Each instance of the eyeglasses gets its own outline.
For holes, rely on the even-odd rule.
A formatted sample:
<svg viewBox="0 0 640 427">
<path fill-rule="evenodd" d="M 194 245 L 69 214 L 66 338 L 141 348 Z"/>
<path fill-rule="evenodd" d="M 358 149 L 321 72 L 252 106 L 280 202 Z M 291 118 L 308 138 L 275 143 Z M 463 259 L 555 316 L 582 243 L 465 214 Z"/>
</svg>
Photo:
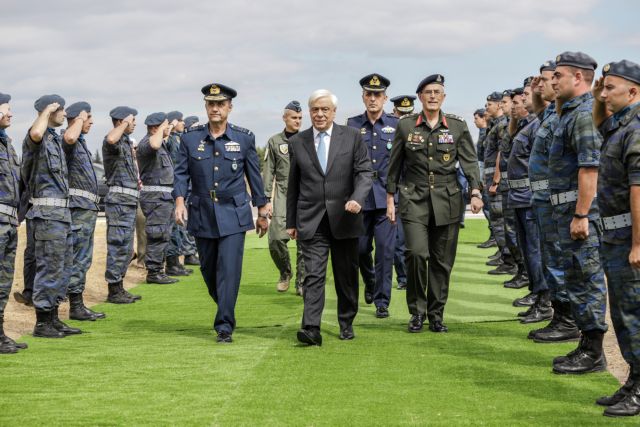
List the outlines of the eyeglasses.
<svg viewBox="0 0 640 427">
<path fill-rule="evenodd" d="M 422 94 L 429 96 L 433 95 L 434 96 L 439 96 L 443 94 L 443 92 L 439 90 L 426 90 L 422 91 Z"/>
</svg>

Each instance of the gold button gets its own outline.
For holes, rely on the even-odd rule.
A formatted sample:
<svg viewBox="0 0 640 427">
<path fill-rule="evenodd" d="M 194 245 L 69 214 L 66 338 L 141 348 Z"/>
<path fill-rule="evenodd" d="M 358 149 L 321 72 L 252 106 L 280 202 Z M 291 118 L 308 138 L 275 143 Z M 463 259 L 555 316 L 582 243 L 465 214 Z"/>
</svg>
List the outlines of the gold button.
<svg viewBox="0 0 640 427">
<path fill-rule="evenodd" d="M 218 171 L 218 167 L 216 165 L 214 168 L 214 171 Z"/>
<path fill-rule="evenodd" d="M 429 160 L 433 160 L 433 157 L 429 157 Z"/>
</svg>

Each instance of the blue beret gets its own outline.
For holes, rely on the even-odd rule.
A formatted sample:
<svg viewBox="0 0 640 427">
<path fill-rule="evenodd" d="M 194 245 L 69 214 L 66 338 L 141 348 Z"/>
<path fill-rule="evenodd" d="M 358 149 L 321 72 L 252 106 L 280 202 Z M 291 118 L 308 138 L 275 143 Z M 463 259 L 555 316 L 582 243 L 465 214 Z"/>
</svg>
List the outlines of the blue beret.
<svg viewBox="0 0 640 427">
<path fill-rule="evenodd" d="M 383 76 L 379 74 L 374 73 L 365 76 L 359 80 L 360 86 L 365 90 L 373 92 L 381 92 L 386 90 L 386 88 L 390 86 L 390 80 Z"/>
<path fill-rule="evenodd" d="M 154 112 L 156 113 L 149 114 L 146 118 L 144 124 L 148 126 L 156 126 L 162 124 L 166 119 L 167 121 L 167 114 L 163 112 Z"/>
<path fill-rule="evenodd" d="M 492 93 L 488 95 L 486 100 L 489 101 L 498 102 L 502 100 L 503 96 L 501 92 L 499 92 L 495 91 L 497 92 L 492 92 Z"/>
<path fill-rule="evenodd" d="M 109 113 L 110 117 L 117 120 L 122 120 L 126 118 L 127 116 L 131 115 L 135 116 L 139 113 L 135 109 L 125 106 L 119 106 L 112 109 Z"/>
<path fill-rule="evenodd" d="M 604 65 L 603 70 L 603 76 L 616 76 L 630 81 L 637 84 L 640 84 L 640 65 L 631 61 L 626 60 L 622 60 L 618 62 L 612 62 Z"/>
<path fill-rule="evenodd" d="M 416 90 L 416 93 L 420 93 L 423 88 L 427 85 L 432 83 L 436 83 L 444 86 L 444 83 L 445 79 L 443 75 L 439 74 L 435 74 L 428 76 L 421 81 L 418 86 Z"/>
<path fill-rule="evenodd" d="M 555 61 L 551 60 L 545 62 L 540 66 L 539 70 L 541 74 L 544 71 L 555 71 L 556 65 Z"/>
<path fill-rule="evenodd" d="M 216 83 L 212 83 L 205 86 L 200 91 L 205 95 L 204 98 L 207 101 L 220 101 L 233 98 L 237 96 L 237 92 L 233 89 L 229 87 L 222 84 Z"/>
<path fill-rule="evenodd" d="M 522 88 L 517 88 L 510 91 L 511 92 L 510 97 L 513 98 L 514 96 L 521 95 L 524 93 L 524 88 L 520 87 Z"/>
<path fill-rule="evenodd" d="M 502 97 L 510 97 L 512 96 L 512 92 L 514 92 L 510 89 L 507 89 L 502 92 Z"/>
<path fill-rule="evenodd" d="M 0 104 L 4 104 L 9 102 L 11 100 L 11 96 L 9 94 L 5 94 L 0 92 Z"/>
<path fill-rule="evenodd" d="M 295 100 L 289 102 L 285 107 L 286 110 L 291 110 L 298 113 L 302 111 L 301 106 L 299 101 Z"/>
<path fill-rule="evenodd" d="M 394 105 L 398 111 L 403 112 L 409 112 L 413 111 L 414 107 L 414 102 L 416 97 L 412 95 L 402 95 L 394 97 L 390 100 Z"/>
<path fill-rule="evenodd" d="M 175 118 L 175 120 L 182 121 L 183 119 L 183 114 L 179 111 L 172 111 L 167 113 L 166 118 L 169 122 L 172 122 Z"/>
<path fill-rule="evenodd" d="M 584 53 L 580 52 L 572 52 L 568 51 L 562 53 L 556 57 L 556 66 L 570 66 L 585 69 L 595 70 L 597 67 L 597 62 L 590 56 Z"/>
<path fill-rule="evenodd" d="M 199 119 L 197 116 L 189 116 L 184 119 L 185 125 L 186 128 L 190 128 L 192 126 L 196 123 L 198 123 Z"/>
<path fill-rule="evenodd" d="M 530 86 L 534 78 L 533 76 L 528 76 L 530 77 L 526 77 L 523 82 L 523 87 L 525 87 Z"/>
<path fill-rule="evenodd" d="M 72 119 L 77 117 L 82 111 L 86 111 L 87 113 L 91 113 L 91 106 L 87 102 L 82 101 L 71 104 L 67 107 L 66 111 L 68 119 Z"/>
<path fill-rule="evenodd" d="M 60 107 L 63 108 L 65 104 L 65 100 L 61 96 L 54 94 L 50 95 L 44 95 L 37 99 L 34 104 L 35 111 L 42 112 L 49 104 L 56 103 L 60 104 Z"/>
<path fill-rule="evenodd" d="M 474 115 L 477 115 L 481 117 L 484 117 L 485 113 L 486 115 L 486 110 L 482 108 L 478 109 L 474 112 Z"/>
</svg>

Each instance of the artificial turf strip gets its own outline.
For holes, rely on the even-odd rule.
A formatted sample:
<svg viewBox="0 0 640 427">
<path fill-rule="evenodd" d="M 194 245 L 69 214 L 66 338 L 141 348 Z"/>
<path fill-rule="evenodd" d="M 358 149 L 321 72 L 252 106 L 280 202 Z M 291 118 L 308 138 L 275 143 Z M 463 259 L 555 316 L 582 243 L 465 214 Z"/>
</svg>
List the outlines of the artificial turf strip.
<svg viewBox="0 0 640 427">
<path fill-rule="evenodd" d="M 491 251 L 474 247 L 486 237 L 485 221 L 469 219 L 462 233 L 445 320 L 451 329 L 448 334 L 406 333 L 408 314 L 403 292 L 394 289 L 389 319 L 375 319 L 374 308 L 363 303 L 354 327 L 356 339 L 350 342 L 339 341 L 332 278 L 329 283 L 323 327 L 324 343 L 320 349 L 299 347 L 294 336 L 301 317 L 301 299 L 292 293 L 275 293 L 276 272 L 263 239 L 247 238 L 243 278 L 237 312 L 238 325 L 232 345 L 216 345 L 211 328 L 214 307 L 199 276 L 181 280 L 180 284 L 164 286 L 142 285 L 136 289 L 145 299 L 130 306 L 101 305 L 108 319 L 92 323 L 69 322 L 84 329 L 85 334 L 54 341 L 24 337 L 30 348 L 15 355 L 0 356 L 0 425 L 466 425 L 597 425 L 612 421 L 601 416 L 602 408 L 593 405 L 594 398 L 617 389 L 617 382 L 608 372 L 575 377 L 553 375 L 550 371 L 551 357 L 568 352 L 576 344 L 540 345 L 525 339 L 528 327 L 512 321 L 517 310 L 509 303 L 526 292 L 503 289 L 504 276 L 488 277 L 484 262 Z M 638 419 L 615 420 L 616 424 L 637 425 Z"/>
</svg>

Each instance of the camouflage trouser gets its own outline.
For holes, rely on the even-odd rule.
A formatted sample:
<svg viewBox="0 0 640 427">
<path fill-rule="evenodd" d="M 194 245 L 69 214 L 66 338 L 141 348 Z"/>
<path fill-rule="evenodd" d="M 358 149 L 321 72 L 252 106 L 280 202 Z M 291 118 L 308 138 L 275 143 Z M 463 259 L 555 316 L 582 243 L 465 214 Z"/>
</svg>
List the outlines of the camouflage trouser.
<svg viewBox="0 0 640 427">
<path fill-rule="evenodd" d="M 110 203 L 105 203 L 105 210 L 107 221 L 107 254 L 105 278 L 109 284 L 118 282 L 123 280 L 126 274 L 133 252 L 133 241 L 136 213 L 136 206 Z"/>
<path fill-rule="evenodd" d="M 524 271 L 524 260 L 522 252 L 518 244 L 517 235 L 516 216 L 515 209 L 507 206 L 508 202 L 508 191 L 501 192 L 502 198 L 502 211 L 504 219 L 505 242 L 507 248 L 521 271 Z"/>
<path fill-rule="evenodd" d="M 194 238 L 188 233 L 186 226 L 178 225 L 175 221 L 171 221 L 171 234 L 166 253 L 167 256 L 175 256 L 186 255 L 184 256 L 194 255 L 197 251 Z"/>
<path fill-rule="evenodd" d="M 488 205 L 489 209 L 490 225 L 494 239 L 495 239 L 499 249 L 503 254 L 507 254 L 508 250 L 506 245 L 505 226 L 504 221 L 502 196 L 500 192 L 497 192 L 495 196 L 488 193 L 488 188 L 490 187 L 493 180 L 493 175 L 485 175 L 485 186 L 487 193 Z"/>
<path fill-rule="evenodd" d="M 71 270 L 68 276 L 69 277 L 68 294 L 74 294 L 81 293 L 85 290 L 86 275 L 92 263 L 94 233 L 97 216 L 97 211 L 75 208 L 71 210 L 72 222 L 71 226 L 73 247 L 73 261 L 71 265 Z"/>
<path fill-rule="evenodd" d="M 18 239 L 16 226 L 6 223 L 0 223 L 0 319 L 3 315 L 7 304 L 13 281 L 16 252 Z"/>
<path fill-rule="evenodd" d="M 35 246 L 36 272 L 34 281 L 33 296 L 33 304 L 36 309 L 50 311 L 59 305 L 66 298 L 68 279 L 67 275 L 70 270 L 73 254 L 71 224 L 59 221 L 34 218 L 32 221 Z"/>
<path fill-rule="evenodd" d="M 280 273 L 280 280 L 283 280 L 287 277 L 291 277 L 292 273 L 291 269 L 290 256 L 287 244 L 289 240 L 273 240 L 269 239 L 269 250 L 273 261 Z M 296 279 L 295 283 L 296 289 L 303 285 L 304 278 L 304 263 L 301 245 L 296 242 L 296 256 L 297 260 L 296 267 Z"/>
<path fill-rule="evenodd" d="M 146 253 L 146 249 L 147 241 L 146 243 L 145 221 L 145 217 L 139 205 L 136 211 L 136 219 L 135 223 L 136 233 L 136 252 L 138 259 L 137 263 L 143 264 Z"/>
<path fill-rule="evenodd" d="M 565 303 L 569 301 L 566 290 L 564 278 L 564 270 L 562 260 L 562 252 L 560 247 L 556 221 L 552 218 L 553 210 L 553 206 L 548 202 L 543 202 L 535 200 L 533 206 L 536 211 L 536 219 L 540 234 L 543 274 L 550 291 L 550 296 L 552 300 Z"/>
<path fill-rule="evenodd" d="M 601 254 L 603 264 L 607 277 L 611 318 L 622 355 L 627 363 L 632 367 L 636 369 L 640 367 L 640 270 L 632 268 L 629 263 L 628 259 L 631 248 L 631 242 L 621 245 L 602 243 Z"/>
<path fill-rule="evenodd" d="M 194 237 L 190 234 L 185 226 L 179 226 L 181 233 L 181 239 L 180 254 L 185 256 L 196 255 L 197 251 L 196 245 Z"/>
<path fill-rule="evenodd" d="M 145 258 L 145 265 L 149 273 L 157 273 L 163 271 L 165 254 L 171 237 L 171 224 L 173 220 L 174 204 L 172 200 L 168 201 L 162 200 L 141 200 L 140 205 L 146 219 L 145 228 L 147 243 Z"/>
<path fill-rule="evenodd" d="M 583 332 L 593 330 L 607 331 L 607 327 L 605 319 L 606 303 L 606 290 L 603 270 L 601 265 L 599 253 L 601 230 L 597 219 L 589 219 L 589 234 L 586 240 L 572 240 L 570 234 L 570 226 L 575 210 L 575 203 L 566 203 L 554 207 L 553 219 L 557 222 L 560 245 L 562 252 L 566 288 L 572 311 L 578 327 Z"/>
</svg>

